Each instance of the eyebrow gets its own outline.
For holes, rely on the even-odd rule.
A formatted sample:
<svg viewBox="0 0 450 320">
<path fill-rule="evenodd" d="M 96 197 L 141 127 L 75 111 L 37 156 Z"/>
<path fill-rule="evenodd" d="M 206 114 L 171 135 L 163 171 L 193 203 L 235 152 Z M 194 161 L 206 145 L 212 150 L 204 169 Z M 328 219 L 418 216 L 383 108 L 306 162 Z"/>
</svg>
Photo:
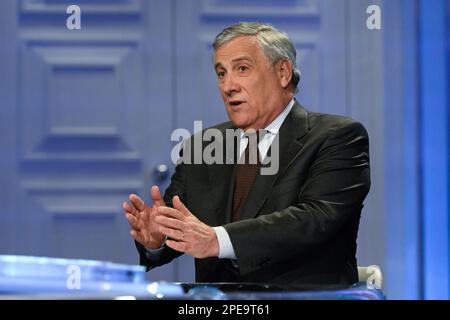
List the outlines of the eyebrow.
<svg viewBox="0 0 450 320">
<path fill-rule="evenodd" d="M 239 57 L 232 60 L 232 64 L 233 63 L 245 60 L 246 61 L 250 61 L 251 63 L 252 59 L 250 57 L 244 56 L 243 57 Z"/>
<path fill-rule="evenodd" d="M 254 60 L 247 56 L 241 56 L 243 57 L 238 57 L 232 60 L 231 62 L 234 63 L 242 61 L 247 61 L 251 62 Z M 215 64 L 215 69 L 217 69 L 219 67 L 223 67 L 222 62 L 221 64 L 220 62 Z"/>
</svg>

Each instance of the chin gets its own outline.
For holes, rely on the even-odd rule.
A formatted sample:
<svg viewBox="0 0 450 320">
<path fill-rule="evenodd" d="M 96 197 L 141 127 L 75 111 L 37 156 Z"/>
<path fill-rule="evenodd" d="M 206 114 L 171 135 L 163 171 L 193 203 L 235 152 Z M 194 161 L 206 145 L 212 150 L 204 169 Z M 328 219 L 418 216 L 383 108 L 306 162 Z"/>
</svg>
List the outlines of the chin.
<svg viewBox="0 0 450 320">
<path fill-rule="evenodd" d="M 240 119 L 236 117 L 232 117 L 231 120 L 231 121 L 234 125 L 235 126 L 238 128 L 245 129 L 248 125 L 248 123 L 242 119 Z"/>
</svg>

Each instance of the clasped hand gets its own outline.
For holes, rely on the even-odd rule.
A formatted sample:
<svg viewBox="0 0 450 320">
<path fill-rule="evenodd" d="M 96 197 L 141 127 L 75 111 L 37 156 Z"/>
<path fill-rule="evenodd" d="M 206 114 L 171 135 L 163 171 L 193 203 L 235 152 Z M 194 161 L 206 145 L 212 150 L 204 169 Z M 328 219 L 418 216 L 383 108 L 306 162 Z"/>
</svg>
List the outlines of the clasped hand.
<svg viewBox="0 0 450 320">
<path fill-rule="evenodd" d="M 196 258 L 205 258 L 218 256 L 219 252 L 219 247 L 217 237 L 215 231 L 209 226 L 199 220 L 187 209 L 178 196 L 174 196 L 172 200 L 173 208 L 167 207 L 161 195 L 158 187 L 153 186 L 150 193 L 153 201 L 153 207 L 147 206 L 144 201 L 137 196 L 133 194 L 129 196 L 130 203 L 124 202 L 122 206 L 125 212 L 126 218 L 131 228 L 130 234 L 132 238 L 146 247 L 154 249 L 162 246 L 166 238 L 165 245 L 177 251 L 186 253 Z"/>
</svg>

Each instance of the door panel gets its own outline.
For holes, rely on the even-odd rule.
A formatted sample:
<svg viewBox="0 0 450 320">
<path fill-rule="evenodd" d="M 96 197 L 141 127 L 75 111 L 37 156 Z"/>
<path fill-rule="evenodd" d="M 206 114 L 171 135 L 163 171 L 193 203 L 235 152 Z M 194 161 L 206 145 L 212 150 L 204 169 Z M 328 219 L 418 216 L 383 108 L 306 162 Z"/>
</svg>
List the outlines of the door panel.
<svg viewBox="0 0 450 320">
<path fill-rule="evenodd" d="M 12 5 L 10 1 L 2 1 L 0 7 L 7 29 L 1 35 L 1 43 L 11 43 L 13 49 L 2 50 L 2 69 L 8 73 L 2 79 L 2 91 L 8 86 L 15 91 L 16 100 L 7 101 L 2 110 L 2 131 L 13 133 L 12 140 L 2 140 L 2 146 L 8 153 L 1 156 L 10 170 L 1 176 L 13 182 L 12 192 L 2 193 L 1 200 L 8 209 L 6 223 L 8 241 L 2 242 L 2 252 L 72 258 L 84 258 L 136 264 L 138 257 L 129 233 L 129 229 L 120 206 L 130 193 L 136 193 L 149 200 L 148 191 L 151 184 L 160 183 L 163 189 L 166 183 L 153 180 L 153 169 L 160 163 L 167 164 L 170 158 L 170 132 L 172 124 L 171 78 L 163 76 L 171 71 L 171 60 L 170 25 L 171 3 L 166 1 L 153 2 L 137 0 L 105 1 L 81 1 L 81 30 L 67 30 L 66 25 L 66 9 L 71 1 L 23 0 Z M 149 278 L 174 280 L 174 265 L 168 265 L 149 274 Z M 12 86 L 7 79 L 17 79 Z"/>
</svg>

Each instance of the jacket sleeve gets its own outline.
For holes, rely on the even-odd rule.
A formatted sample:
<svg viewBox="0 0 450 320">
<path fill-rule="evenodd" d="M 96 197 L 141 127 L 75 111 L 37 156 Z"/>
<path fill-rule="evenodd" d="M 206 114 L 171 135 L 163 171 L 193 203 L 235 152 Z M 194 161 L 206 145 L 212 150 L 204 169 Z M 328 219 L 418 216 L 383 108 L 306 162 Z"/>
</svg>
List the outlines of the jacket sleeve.
<svg viewBox="0 0 450 320">
<path fill-rule="evenodd" d="M 231 223 L 224 226 L 228 232 L 236 254 L 241 275 L 254 271 L 262 267 L 266 262 L 275 263 L 282 262 L 293 255 L 302 254 L 327 243 L 355 214 L 359 214 L 370 186 L 369 149 L 367 132 L 361 124 L 356 122 L 348 122 L 335 128 L 330 129 L 313 162 L 308 172 L 307 178 L 300 190 L 295 203 L 281 210 L 254 218 Z"/>
</svg>

